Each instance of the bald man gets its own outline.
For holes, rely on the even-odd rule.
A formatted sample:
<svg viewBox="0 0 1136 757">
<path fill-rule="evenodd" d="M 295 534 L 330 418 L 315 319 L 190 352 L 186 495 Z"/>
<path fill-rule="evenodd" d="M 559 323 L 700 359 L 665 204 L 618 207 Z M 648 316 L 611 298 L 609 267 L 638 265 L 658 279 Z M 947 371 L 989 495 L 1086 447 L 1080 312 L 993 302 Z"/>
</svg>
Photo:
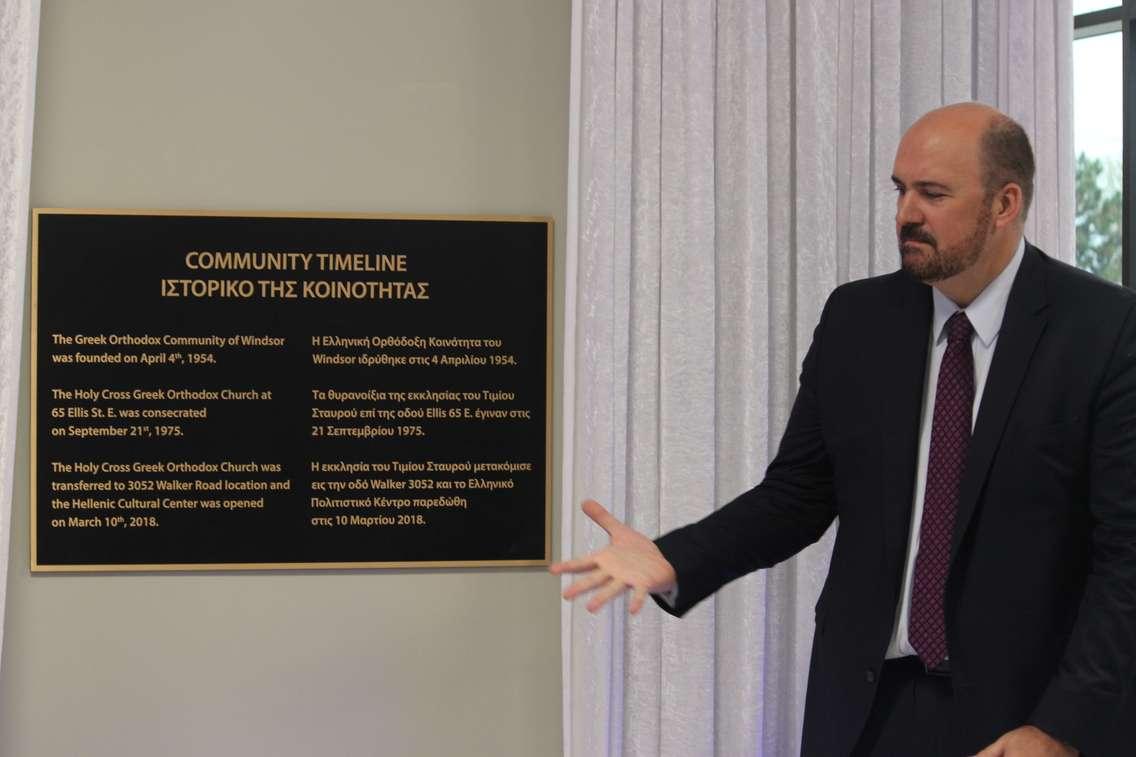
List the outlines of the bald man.
<svg viewBox="0 0 1136 757">
<path fill-rule="evenodd" d="M 650 541 L 589 500 L 583 510 L 611 534 L 611 545 L 593 554 L 553 565 L 552 572 L 582 574 L 563 593 L 567 600 L 588 592 L 590 612 L 628 591 L 633 614 L 651 593 L 665 610 L 679 616 L 734 578 L 784 560 L 819 538 L 837 517 L 838 528 L 828 576 L 818 602 L 802 744 L 803 755 L 1041 757 L 1130 755 L 1136 659 L 1136 295 L 1051 259 L 1022 238 L 1033 190 L 1034 161 L 1028 139 L 1018 124 L 987 106 L 966 102 L 927 113 L 904 134 L 895 156 L 896 228 L 902 271 L 840 286 L 827 301 L 802 368 L 799 392 L 776 456 L 761 483 L 701 521 Z"/>
</svg>

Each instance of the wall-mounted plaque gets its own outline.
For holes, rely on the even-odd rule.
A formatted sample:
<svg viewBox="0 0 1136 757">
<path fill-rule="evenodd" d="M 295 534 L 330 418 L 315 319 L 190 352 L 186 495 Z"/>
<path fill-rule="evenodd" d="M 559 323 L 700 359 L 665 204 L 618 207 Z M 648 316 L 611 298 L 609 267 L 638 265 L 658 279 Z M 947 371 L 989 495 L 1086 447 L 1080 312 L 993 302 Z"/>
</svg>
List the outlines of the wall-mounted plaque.
<svg viewBox="0 0 1136 757">
<path fill-rule="evenodd" d="M 31 562 L 34 571 L 77 571 L 542 565 L 550 558 L 551 220 L 543 218 L 410 217 L 43 209 L 33 217 L 32 435 Z"/>
</svg>

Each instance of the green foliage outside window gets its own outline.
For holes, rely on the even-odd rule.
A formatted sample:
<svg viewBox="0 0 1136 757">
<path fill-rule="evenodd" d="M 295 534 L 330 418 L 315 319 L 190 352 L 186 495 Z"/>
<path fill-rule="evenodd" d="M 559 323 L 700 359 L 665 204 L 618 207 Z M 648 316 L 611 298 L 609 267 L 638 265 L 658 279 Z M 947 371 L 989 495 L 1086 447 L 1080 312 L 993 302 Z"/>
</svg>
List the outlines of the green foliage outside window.
<svg viewBox="0 0 1136 757">
<path fill-rule="evenodd" d="M 1088 157 L 1083 153 L 1078 155 L 1076 167 L 1076 246 L 1077 266 L 1120 284 L 1122 277 L 1121 234 L 1122 201 L 1119 161 L 1108 161 Z"/>
</svg>

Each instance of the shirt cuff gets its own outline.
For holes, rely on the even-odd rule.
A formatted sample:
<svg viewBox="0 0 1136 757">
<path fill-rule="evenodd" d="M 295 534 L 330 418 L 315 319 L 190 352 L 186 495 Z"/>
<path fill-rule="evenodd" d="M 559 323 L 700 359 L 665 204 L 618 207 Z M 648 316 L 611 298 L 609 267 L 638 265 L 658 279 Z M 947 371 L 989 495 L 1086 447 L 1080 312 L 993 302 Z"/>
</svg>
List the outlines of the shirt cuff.
<svg viewBox="0 0 1136 757">
<path fill-rule="evenodd" d="M 669 590 L 655 595 L 663 602 L 672 609 L 676 607 L 678 596 L 678 587 L 676 586 Z"/>
</svg>

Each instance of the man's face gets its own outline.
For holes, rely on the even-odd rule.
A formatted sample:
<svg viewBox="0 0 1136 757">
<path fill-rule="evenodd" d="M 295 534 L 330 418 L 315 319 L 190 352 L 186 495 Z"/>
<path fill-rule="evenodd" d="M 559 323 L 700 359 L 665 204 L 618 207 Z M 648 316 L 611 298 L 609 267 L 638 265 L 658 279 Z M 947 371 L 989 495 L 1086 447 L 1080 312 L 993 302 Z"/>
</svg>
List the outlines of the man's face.
<svg viewBox="0 0 1136 757">
<path fill-rule="evenodd" d="M 931 283 L 950 278 L 973 266 L 982 257 L 992 234 L 991 198 L 986 194 L 978 152 L 978 134 L 971 129 L 939 119 L 925 118 L 912 127 L 903 138 L 897 151 L 892 177 L 897 191 L 896 226 L 897 241 L 903 269 L 922 282 Z"/>
</svg>

